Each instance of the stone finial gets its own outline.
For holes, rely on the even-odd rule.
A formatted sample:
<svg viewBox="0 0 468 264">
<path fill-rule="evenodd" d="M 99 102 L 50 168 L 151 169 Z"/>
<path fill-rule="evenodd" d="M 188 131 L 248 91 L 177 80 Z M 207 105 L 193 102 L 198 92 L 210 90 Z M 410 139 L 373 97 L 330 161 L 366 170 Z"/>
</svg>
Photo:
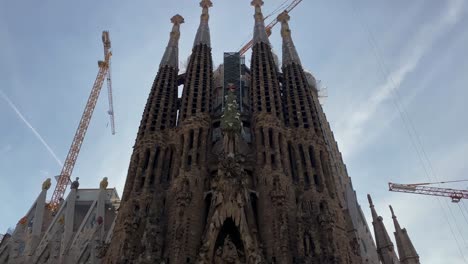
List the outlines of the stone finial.
<svg viewBox="0 0 468 264">
<path fill-rule="evenodd" d="M 262 42 L 266 44 L 270 45 L 264 22 L 264 18 L 261 10 L 261 6 L 265 3 L 261 0 L 252 0 L 251 5 L 255 7 L 255 15 L 254 13 L 255 22 L 254 31 L 253 44 L 260 43 Z"/>
<path fill-rule="evenodd" d="M 171 19 L 171 23 L 173 23 L 175 25 L 179 25 L 183 23 L 184 23 L 184 19 L 181 15 L 178 14 L 174 15 Z"/>
<path fill-rule="evenodd" d="M 42 190 L 48 190 L 50 188 L 51 184 L 51 178 L 47 178 L 42 184 Z"/>
<path fill-rule="evenodd" d="M 251 5 L 255 7 L 259 7 L 263 6 L 264 2 L 263 0 L 252 0 L 251 3 Z"/>
<path fill-rule="evenodd" d="M 287 11 L 284 11 L 277 16 L 277 20 L 281 23 L 288 23 L 288 22 L 290 19 L 290 17 Z"/>
<path fill-rule="evenodd" d="M 213 2 L 212 4 L 211 0 L 202 0 L 200 3 L 200 7 L 205 8 L 203 9 L 208 8 L 209 8 L 213 6 Z"/>
<path fill-rule="evenodd" d="M 371 208 L 375 206 L 374 205 L 371 197 L 370 194 L 367 194 L 367 197 Z"/>
<path fill-rule="evenodd" d="M 172 31 L 170 33 L 170 38 L 164 54 L 162 59 L 161 60 L 160 67 L 166 66 L 170 66 L 176 68 L 178 67 L 178 42 L 180 38 L 180 26 L 183 22 L 184 24 L 184 19 L 181 15 L 177 14 L 171 18 L 171 23 L 173 23 Z"/>
<path fill-rule="evenodd" d="M 101 180 L 100 185 L 100 189 L 102 190 L 106 190 L 108 185 L 108 179 L 109 178 L 105 177 Z"/>
<path fill-rule="evenodd" d="M 213 6 L 211 0 L 202 0 L 200 3 L 200 7 L 202 7 L 202 13 L 200 17 L 200 24 L 197 31 L 194 42 L 193 47 L 198 46 L 196 45 L 203 44 L 209 46 L 210 46 L 211 42 L 210 37 L 210 32 L 208 23 L 209 19 L 209 14 L 208 9 Z"/>
<path fill-rule="evenodd" d="M 283 12 L 277 16 L 277 20 L 281 23 L 281 34 L 283 38 L 292 36 L 290 31 L 288 22 L 290 19 L 290 17 L 287 11 L 285 11 Z"/>
<path fill-rule="evenodd" d="M 79 186 L 79 177 L 76 177 L 75 181 L 72 182 L 71 187 L 72 191 L 73 189 L 77 190 Z"/>
</svg>

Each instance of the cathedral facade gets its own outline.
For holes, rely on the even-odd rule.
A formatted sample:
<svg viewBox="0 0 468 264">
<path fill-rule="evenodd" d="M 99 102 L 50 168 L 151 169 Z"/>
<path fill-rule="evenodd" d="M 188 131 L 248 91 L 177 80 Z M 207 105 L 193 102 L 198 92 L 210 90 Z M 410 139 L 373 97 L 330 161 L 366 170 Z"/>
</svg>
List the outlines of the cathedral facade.
<svg viewBox="0 0 468 264">
<path fill-rule="evenodd" d="M 178 44 L 183 17 L 178 15 L 171 18 L 173 25 L 169 41 L 147 101 L 133 150 L 120 208 L 110 242 L 105 249 L 103 263 L 338 263 L 379 263 L 379 251 L 374 244 L 329 125 L 319 102 L 315 79 L 303 69 L 299 56 L 295 48 L 288 23 L 290 17 L 285 11 L 277 17 L 281 24 L 282 48 L 282 66 L 278 66 L 265 29 L 261 0 L 251 1 L 254 8 L 254 32 L 251 63 L 249 67 L 240 62 L 240 78 L 230 79 L 229 71 L 235 69 L 225 61 L 237 54 L 228 54 L 221 69 L 213 69 L 209 24 L 209 9 L 212 5 L 211 0 L 203 0 L 201 17 L 186 71 L 182 76 L 178 68 Z M 182 98 L 178 98 L 178 86 L 183 84 Z"/>
<path fill-rule="evenodd" d="M 0 239 L 0 263 L 83 263 L 232 264 L 296 263 L 333 264 L 419 264 L 419 257 L 405 229 L 401 227 L 391 207 L 397 253 L 381 217 L 377 213 L 369 195 L 374 230 L 375 244 L 349 177 L 336 141 L 319 101 L 317 83 L 312 75 L 304 70 L 289 28 L 289 14 L 283 11 L 277 18 L 281 24 L 282 48 L 282 63 L 281 68 L 269 42 L 261 9 L 263 0 L 253 0 L 254 14 L 254 31 L 251 64 L 247 66 L 239 53 L 224 53 L 224 64 L 213 70 L 209 24 L 210 0 L 201 0 L 202 13 L 186 72 L 179 73 L 178 45 L 183 17 L 175 14 L 169 41 L 147 100 L 131 158 L 121 201 L 115 189 L 108 189 L 107 177 L 102 180 L 98 189 L 80 189 L 77 179 L 56 213 L 48 209 L 45 197 L 52 181 L 46 180 L 38 197 L 24 217 L 20 219 L 13 233 Z M 184 88 L 180 99 L 178 93 L 180 84 Z"/>
</svg>

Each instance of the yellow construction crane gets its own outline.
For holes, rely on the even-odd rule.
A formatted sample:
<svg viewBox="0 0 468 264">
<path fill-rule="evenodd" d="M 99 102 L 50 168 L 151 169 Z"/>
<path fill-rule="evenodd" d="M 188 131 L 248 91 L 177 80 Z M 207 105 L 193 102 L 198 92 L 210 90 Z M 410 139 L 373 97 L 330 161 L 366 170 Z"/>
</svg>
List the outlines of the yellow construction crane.
<svg viewBox="0 0 468 264">
<path fill-rule="evenodd" d="M 61 200 L 62 200 L 68 184 L 69 184 L 71 175 L 79 153 L 88 127 L 98 99 L 104 80 L 107 76 L 109 104 L 110 107 L 108 112 L 111 118 L 111 124 L 112 134 L 114 134 L 114 117 L 112 99 L 112 90 L 110 78 L 110 60 L 112 56 L 109 34 L 106 30 L 102 34 L 102 39 L 104 46 L 104 55 L 105 53 L 104 61 L 98 61 L 99 70 L 83 113 L 71 145 L 59 177 L 48 208 L 53 211 L 57 210 Z"/>
</svg>

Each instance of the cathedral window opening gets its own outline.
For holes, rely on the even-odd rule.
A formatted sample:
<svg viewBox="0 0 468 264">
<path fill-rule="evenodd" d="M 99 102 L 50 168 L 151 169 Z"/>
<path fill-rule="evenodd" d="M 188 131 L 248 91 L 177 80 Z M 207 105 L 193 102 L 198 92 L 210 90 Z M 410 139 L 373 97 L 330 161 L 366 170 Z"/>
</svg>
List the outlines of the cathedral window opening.
<svg viewBox="0 0 468 264">
<path fill-rule="evenodd" d="M 274 154 L 271 154 L 271 163 L 273 168 L 276 169 L 277 165 L 276 164 L 276 159 Z"/>
<path fill-rule="evenodd" d="M 194 131 L 192 128 L 189 133 L 189 149 L 192 149 L 194 145 Z"/>
<path fill-rule="evenodd" d="M 208 218 L 211 206 L 212 197 L 212 193 L 210 193 L 206 195 L 204 202 L 204 223 L 208 223 Z"/>
<path fill-rule="evenodd" d="M 261 142 L 262 146 L 265 146 L 265 138 L 263 128 L 262 126 L 260 129 Z"/>
<path fill-rule="evenodd" d="M 304 245 L 304 255 L 307 256 L 313 256 L 315 251 L 315 245 L 310 235 L 305 233 L 303 241 Z"/>
<path fill-rule="evenodd" d="M 312 168 L 316 168 L 316 162 L 315 157 L 314 150 L 313 146 L 309 146 L 309 157 Z"/>
<path fill-rule="evenodd" d="M 265 164 L 266 162 L 266 153 L 264 152 L 262 152 L 262 164 Z"/>
<path fill-rule="evenodd" d="M 305 185 L 308 189 L 309 188 L 311 183 L 310 178 L 308 172 L 304 172 L 304 175 Z"/>
<path fill-rule="evenodd" d="M 167 165 L 168 165 L 167 161 L 168 157 L 169 148 L 166 148 L 164 151 L 164 153 L 162 155 L 163 162 L 162 167 L 162 172 L 160 177 L 159 178 L 159 182 L 160 184 L 166 181 L 166 177 L 162 175 L 166 175 Z"/>
<path fill-rule="evenodd" d="M 173 156 L 173 148 L 171 148 L 170 151 L 166 173 L 165 172 L 166 176 L 166 182 L 169 183 L 171 182 L 172 164 L 173 160 L 174 157 Z"/>
<path fill-rule="evenodd" d="M 250 201 L 253 213 L 254 219 L 257 228 L 258 230 L 259 224 L 258 212 L 257 201 L 257 197 L 255 193 L 250 193 Z"/>
<path fill-rule="evenodd" d="M 187 161 L 186 166 L 187 164 L 188 169 L 190 169 L 192 164 L 192 156 L 190 155 L 187 156 Z"/>
<path fill-rule="evenodd" d="M 303 147 L 301 143 L 299 146 L 299 150 L 301 158 L 301 162 L 304 169 L 304 170 L 308 169 L 306 167 L 306 160 Z"/>
<path fill-rule="evenodd" d="M 145 151 L 144 161 L 143 168 L 143 172 L 145 172 L 147 170 L 149 162 L 150 156 L 150 151 L 151 150 L 147 149 Z"/>
<path fill-rule="evenodd" d="M 181 157 L 183 157 L 184 141 L 184 135 L 181 135 L 180 138 L 180 143 L 179 148 L 180 146 L 180 150 L 179 154 L 180 153 L 179 157 Z M 181 158 L 180 161 L 180 162 L 181 167 L 183 163 L 183 159 Z"/>
<path fill-rule="evenodd" d="M 298 181 L 296 163 L 295 164 L 296 159 L 295 155 L 294 150 L 290 141 L 288 143 L 288 153 L 291 170 L 292 177 L 294 182 L 296 183 Z"/>
<path fill-rule="evenodd" d="M 139 191 L 144 187 L 146 176 L 145 178 L 145 174 L 143 174 L 141 178 L 140 185 L 138 191 Z"/>
<path fill-rule="evenodd" d="M 187 257 L 186 259 L 186 263 L 191 263 L 191 261 L 190 257 Z"/>
<path fill-rule="evenodd" d="M 198 132 L 197 143 L 197 147 L 200 151 L 201 145 L 201 144 L 203 136 L 203 129 L 201 128 L 199 128 Z"/>
<path fill-rule="evenodd" d="M 316 186 L 316 187 L 320 187 L 321 183 L 320 184 L 319 176 L 316 174 L 313 175 L 314 183 Z"/>
<path fill-rule="evenodd" d="M 326 208 L 325 202 L 323 201 L 321 201 L 319 207 L 321 215 L 322 214 L 326 212 L 325 210 Z"/>
<path fill-rule="evenodd" d="M 270 127 L 268 130 L 269 142 L 270 148 L 274 148 L 273 137 L 273 131 Z"/>
<path fill-rule="evenodd" d="M 156 176 L 156 171 L 158 166 L 158 162 L 160 149 L 159 147 L 156 147 L 156 150 L 153 162 L 152 171 L 152 176 L 150 178 L 150 185 L 152 185 L 154 184 L 154 180 L 157 175 Z"/>
</svg>

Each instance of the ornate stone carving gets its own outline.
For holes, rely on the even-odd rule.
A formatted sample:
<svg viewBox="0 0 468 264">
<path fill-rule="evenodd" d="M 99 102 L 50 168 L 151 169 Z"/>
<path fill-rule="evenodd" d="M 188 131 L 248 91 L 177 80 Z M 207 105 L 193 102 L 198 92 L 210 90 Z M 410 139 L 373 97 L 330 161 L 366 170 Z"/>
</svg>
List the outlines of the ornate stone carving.
<svg viewBox="0 0 468 264">
<path fill-rule="evenodd" d="M 51 184 L 51 178 L 47 178 L 43 183 L 42 186 L 42 190 L 48 190 L 50 188 Z"/>
</svg>

